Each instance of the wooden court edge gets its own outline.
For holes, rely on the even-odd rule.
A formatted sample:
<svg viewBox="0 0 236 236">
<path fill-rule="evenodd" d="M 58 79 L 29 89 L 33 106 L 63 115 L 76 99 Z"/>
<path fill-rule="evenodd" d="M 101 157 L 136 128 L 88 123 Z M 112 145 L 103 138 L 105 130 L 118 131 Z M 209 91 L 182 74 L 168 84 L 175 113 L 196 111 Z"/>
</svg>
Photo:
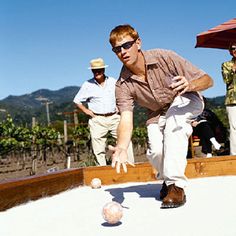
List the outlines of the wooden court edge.
<svg viewBox="0 0 236 236">
<path fill-rule="evenodd" d="M 43 197 L 50 196 L 60 193 L 60 192 L 80 186 L 90 185 L 91 180 L 96 177 L 101 179 L 103 185 L 116 184 L 130 182 L 144 182 L 156 180 L 156 173 L 149 163 L 145 162 L 146 163 L 136 163 L 135 167 L 129 166 L 126 174 L 122 170 L 120 174 L 117 174 L 114 169 L 109 166 L 94 167 L 76 168 L 67 170 L 63 170 L 52 173 L 30 177 L 16 179 L 0 182 L 0 211 L 3 211 L 20 204 L 33 200 L 39 199 Z M 188 159 L 188 162 L 186 170 L 186 176 L 189 178 L 195 178 L 215 176 L 236 175 L 236 156 L 221 156 L 223 157 L 203 158 L 198 158 Z"/>
</svg>

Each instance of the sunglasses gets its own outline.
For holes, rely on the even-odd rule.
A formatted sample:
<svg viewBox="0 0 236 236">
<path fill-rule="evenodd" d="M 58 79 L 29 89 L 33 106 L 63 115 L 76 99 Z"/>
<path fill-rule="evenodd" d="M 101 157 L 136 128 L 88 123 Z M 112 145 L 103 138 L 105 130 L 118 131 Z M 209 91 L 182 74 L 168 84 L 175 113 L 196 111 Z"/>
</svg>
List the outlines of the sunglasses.
<svg viewBox="0 0 236 236">
<path fill-rule="evenodd" d="M 100 68 L 98 69 L 92 69 L 92 72 L 95 73 L 102 73 L 106 70 L 104 68 Z"/>
<path fill-rule="evenodd" d="M 235 51 L 236 49 L 236 47 L 234 47 L 230 48 L 231 51 Z"/>
<path fill-rule="evenodd" d="M 114 47 L 112 49 L 113 52 L 116 53 L 116 54 L 121 52 L 122 48 L 127 50 L 127 49 L 131 48 L 133 44 L 134 44 L 136 40 L 132 40 L 134 41 L 129 41 L 125 43 L 122 44 L 122 45 Z"/>
</svg>

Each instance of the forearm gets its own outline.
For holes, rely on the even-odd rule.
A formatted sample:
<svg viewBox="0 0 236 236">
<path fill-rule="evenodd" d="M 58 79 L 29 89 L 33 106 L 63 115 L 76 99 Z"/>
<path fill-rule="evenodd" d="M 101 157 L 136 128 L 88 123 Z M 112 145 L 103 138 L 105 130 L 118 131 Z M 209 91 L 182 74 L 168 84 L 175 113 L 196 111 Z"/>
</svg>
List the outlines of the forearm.
<svg viewBox="0 0 236 236">
<path fill-rule="evenodd" d="M 77 103 L 76 105 L 82 112 L 86 113 L 86 112 L 88 109 L 81 103 Z"/>
<path fill-rule="evenodd" d="M 94 117 L 95 116 L 93 112 L 81 103 L 76 103 L 76 105 L 82 112 L 91 117 Z"/>
<path fill-rule="evenodd" d="M 130 111 L 129 111 L 122 112 L 121 117 L 121 118 L 117 131 L 117 147 L 127 150 L 128 147 L 132 136 L 133 126 L 133 113 Z"/>
<path fill-rule="evenodd" d="M 209 88 L 213 86 L 213 81 L 211 77 L 206 74 L 206 75 L 203 76 L 195 80 L 190 81 L 189 84 L 190 85 L 188 91 L 189 92 L 198 91 L 202 91 Z"/>
</svg>

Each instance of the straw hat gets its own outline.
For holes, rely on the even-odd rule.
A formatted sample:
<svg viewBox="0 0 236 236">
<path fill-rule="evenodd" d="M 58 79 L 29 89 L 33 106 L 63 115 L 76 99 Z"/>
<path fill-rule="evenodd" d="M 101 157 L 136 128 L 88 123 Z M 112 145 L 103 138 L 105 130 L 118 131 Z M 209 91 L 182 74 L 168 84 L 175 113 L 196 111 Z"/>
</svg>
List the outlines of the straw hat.
<svg viewBox="0 0 236 236">
<path fill-rule="evenodd" d="M 97 59 L 92 59 L 90 62 L 90 67 L 87 69 L 100 69 L 108 67 L 108 65 L 105 65 L 105 64 L 102 58 L 95 58 Z"/>
</svg>

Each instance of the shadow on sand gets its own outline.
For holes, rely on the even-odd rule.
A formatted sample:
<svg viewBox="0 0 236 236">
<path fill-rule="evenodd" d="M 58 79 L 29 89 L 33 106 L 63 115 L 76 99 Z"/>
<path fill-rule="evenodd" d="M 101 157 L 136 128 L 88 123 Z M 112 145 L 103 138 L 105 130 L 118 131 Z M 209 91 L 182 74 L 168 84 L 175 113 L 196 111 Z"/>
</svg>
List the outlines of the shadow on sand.
<svg viewBox="0 0 236 236">
<path fill-rule="evenodd" d="M 115 201 L 121 204 L 123 203 L 124 199 L 124 193 L 131 193 L 133 192 L 139 194 L 140 198 L 154 198 L 159 201 L 159 193 L 162 186 L 162 184 L 144 184 L 142 185 L 138 185 L 121 188 L 117 188 L 107 189 L 105 191 L 109 192 L 113 197 L 112 201 Z"/>
</svg>

